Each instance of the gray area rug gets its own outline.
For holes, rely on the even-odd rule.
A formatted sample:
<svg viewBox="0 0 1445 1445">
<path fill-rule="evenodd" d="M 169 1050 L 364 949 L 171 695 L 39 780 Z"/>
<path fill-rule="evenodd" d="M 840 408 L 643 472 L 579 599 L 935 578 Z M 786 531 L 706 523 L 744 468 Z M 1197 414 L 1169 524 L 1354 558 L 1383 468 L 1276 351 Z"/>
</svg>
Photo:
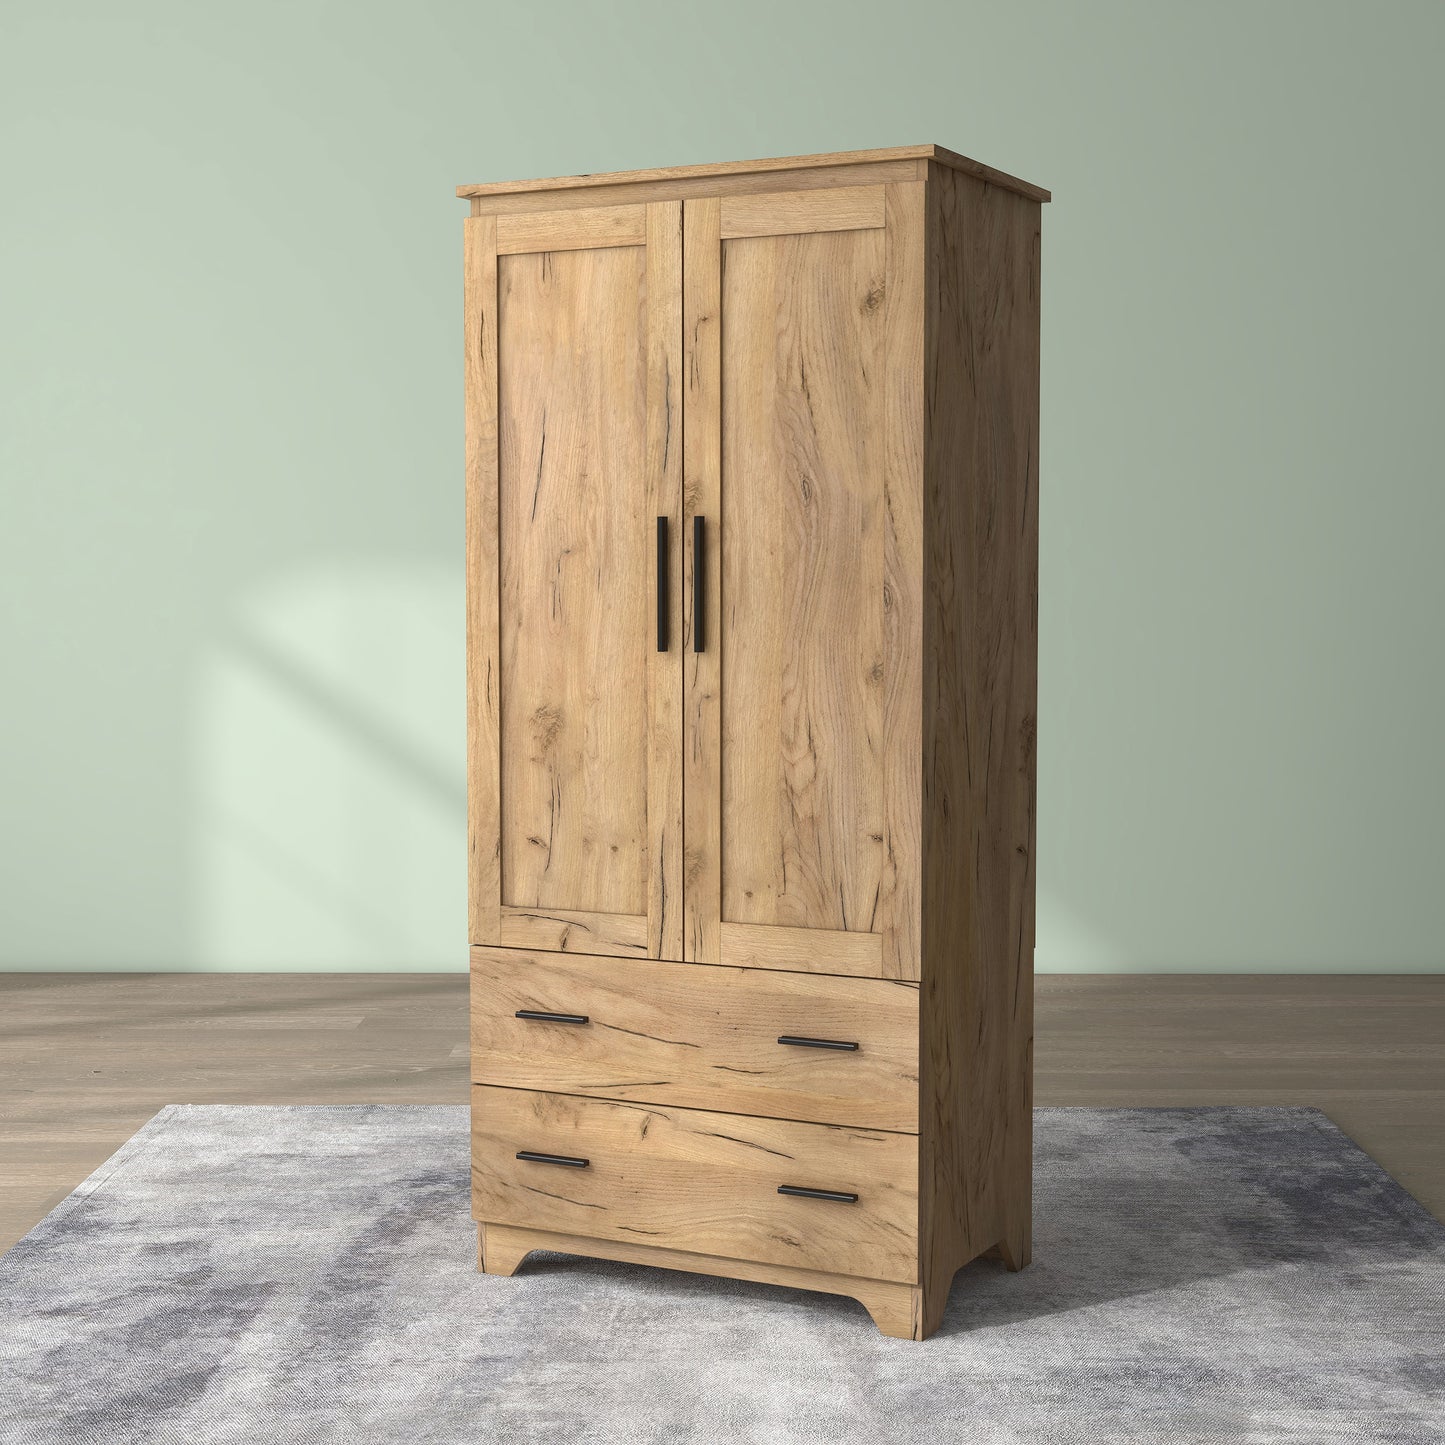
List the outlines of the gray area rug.
<svg viewBox="0 0 1445 1445">
<path fill-rule="evenodd" d="M 599 1442 L 985 1442 L 1445 1442 L 1445 1230 L 1318 1112 L 1293 1108 L 1039 1110 L 1035 1264 L 1019 1276 L 982 1261 L 959 1274 L 942 1332 L 922 1345 L 880 1337 L 860 1305 L 840 1298 L 554 1255 L 536 1256 L 512 1279 L 478 1276 L 468 1203 L 468 1134 L 464 1107 L 255 1107 L 168 1107 L 0 1262 L 0 1439 L 6 1442 Z"/>
</svg>

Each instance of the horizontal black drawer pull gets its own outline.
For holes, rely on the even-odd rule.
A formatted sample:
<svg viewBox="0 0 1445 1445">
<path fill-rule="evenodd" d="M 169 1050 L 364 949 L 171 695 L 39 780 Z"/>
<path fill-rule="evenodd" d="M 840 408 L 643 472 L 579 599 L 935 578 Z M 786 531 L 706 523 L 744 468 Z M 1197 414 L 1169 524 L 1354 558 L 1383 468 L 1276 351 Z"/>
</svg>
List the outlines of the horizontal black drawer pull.
<svg viewBox="0 0 1445 1445">
<path fill-rule="evenodd" d="M 858 1195 L 854 1193 L 817 1189 L 790 1185 L 780 1185 L 777 1192 L 781 1195 L 810 1198 L 845 1203 L 857 1203 Z"/>
<path fill-rule="evenodd" d="M 520 1019 L 582 1025 L 589 1023 L 589 1016 L 581 1015 L 533 1010 L 521 1009 L 516 1011 L 515 1017 Z"/>
<path fill-rule="evenodd" d="M 585 1158 L 558 1155 L 524 1150 L 516 1153 L 516 1159 L 524 1161 L 551 1164 L 574 1168 L 585 1168 L 589 1166 L 589 1160 Z"/>
<path fill-rule="evenodd" d="M 859 1043 L 799 1036 L 778 1036 L 777 1043 L 783 1045 L 843 1051 L 858 1051 Z"/>
</svg>

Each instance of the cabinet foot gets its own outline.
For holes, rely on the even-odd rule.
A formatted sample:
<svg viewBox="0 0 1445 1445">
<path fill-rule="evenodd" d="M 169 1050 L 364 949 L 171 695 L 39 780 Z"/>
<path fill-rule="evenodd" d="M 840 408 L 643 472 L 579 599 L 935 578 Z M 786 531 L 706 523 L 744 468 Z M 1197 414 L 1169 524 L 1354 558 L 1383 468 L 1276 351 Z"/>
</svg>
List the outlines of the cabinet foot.
<svg viewBox="0 0 1445 1445">
<path fill-rule="evenodd" d="M 941 1308 L 936 1311 L 937 1318 L 930 1319 L 926 1303 L 926 1292 L 919 1286 L 859 1281 L 854 1293 L 867 1310 L 879 1332 L 891 1338 L 923 1340 L 936 1329 L 941 1319 Z"/>
<path fill-rule="evenodd" d="M 478 1268 L 480 1272 L 501 1276 L 511 1276 L 529 1252 L 541 1246 L 531 1243 L 523 1232 L 479 1223 L 478 1228 Z"/>
<path fill-rule="evenodd" d="M 995 1247 L 995 1251 L 1008 1269 L 1015 1272 L 1024 1269 L 1031 1261 L 1031 1231 L 1026 1225 L 1021 1231 L 1002 1240 Z"/>
</svg>

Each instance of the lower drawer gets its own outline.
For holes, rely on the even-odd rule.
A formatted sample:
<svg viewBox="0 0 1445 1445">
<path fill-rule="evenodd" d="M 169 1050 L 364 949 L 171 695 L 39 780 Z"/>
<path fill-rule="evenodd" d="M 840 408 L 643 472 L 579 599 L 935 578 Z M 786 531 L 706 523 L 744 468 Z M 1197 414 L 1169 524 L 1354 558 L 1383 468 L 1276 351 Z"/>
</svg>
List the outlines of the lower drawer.
<svg viewBox="0 0 1445 1445">
<path fill-rule="evenodd" d="M 652 1245 L 710 1255 L 909 1283 L 917 1282 L 917 1138 L 913 1136 L 476 1085 L 472 1096 L 473 1212 L 478 1221 Z M 779 1188 L 822 1191 L 844 1199 L 780 1193 Z M 570 1163 L 523 1158 L 524 1154 L 547 1155 Z"/>
</svg>

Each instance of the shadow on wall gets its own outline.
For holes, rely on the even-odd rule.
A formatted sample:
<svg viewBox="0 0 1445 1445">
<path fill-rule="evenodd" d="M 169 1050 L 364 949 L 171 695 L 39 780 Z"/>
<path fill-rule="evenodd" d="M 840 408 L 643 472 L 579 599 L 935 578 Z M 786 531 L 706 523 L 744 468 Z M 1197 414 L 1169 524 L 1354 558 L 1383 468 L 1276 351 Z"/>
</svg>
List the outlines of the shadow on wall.
<svg viewBox="0 0 1445 1445">
<path fill-rule="evenodd" d="M 274 579 L 244 595 L 199 676 L 191 773 L 197 806 L 191 966 L 207 970 L 454 969 L 465 967 L 465 814 L 462 578 L 454 566 L 378 561 L 328 564 Z"/>
<path fill-rule="evenodd" d="M 208 971 L 451 970 L 465 967 L 465 856 L 464 689 L 462 655 L 463 581 L 457 569 L 433 563 L 375 561 L 316 565 L 254 587 L 235 606 L 201 671 L 196 699 L 191 794 L 196 801 L 189 967 Z M 1036 963 L 1041 971 L 1108 971 L 1118 966 L 1119 945 L 1053 891 L 1039 889 Z"/>
</svg>

